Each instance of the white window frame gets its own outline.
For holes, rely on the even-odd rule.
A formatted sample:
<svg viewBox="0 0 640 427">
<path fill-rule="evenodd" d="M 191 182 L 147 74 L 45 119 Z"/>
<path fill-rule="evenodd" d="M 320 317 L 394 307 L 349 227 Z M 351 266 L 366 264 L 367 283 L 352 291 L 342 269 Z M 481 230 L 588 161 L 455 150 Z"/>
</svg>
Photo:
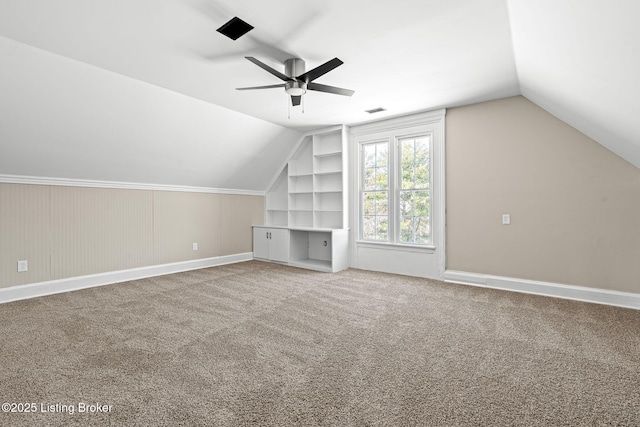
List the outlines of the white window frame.
<svg viewBox="0 0 640 427">
<path fill-rule="evenodd" d="M 433 199 L 432 195 L 433 189 L 433 178 L 432 174 L 433 166 L 433 143 L 434 137 L 433 132 L 424 132 L 420 133 L 416 133 L 397 135 L 394 140 L 395 152 L 395 158 L 393 167 L 397 169 L 394 172 L 393 178 L 395 179 L 394 186 L 394 204 L 395 210 L 393 219 L 394 223 L 394 232 L 395 244 L 400 245 L 433 248 L 433 217 L 432 213 L 433 203 Z M 429 141 L 429 166 L 429 222 L 430 238 L 428 242 L 422 243 L 404 242 L 400 241 L 401 232 L 400 227 L 401 220 L 400 215 L 400 194 L 402 190 L 401 164 L 400 163 L 401 159 L 400 152 L 401 148 L 400 141 L 406 139 L 418 138 L 419 137 L 426 137 Z"/>
<path fill-rule="evenodd" d="M 414 114 L 350 127 L 351 141 L 351 182 L 352 206 L 350 218 L 351 236 L 351 265 L 357 267 L 359 263 L 359 248 L 398 250 L 407 253 L 413 252 L 430 253 L 436 255 L 438 276 L 442 276 L 446 264 L 445 231 L 445 118 L 446 110 L 443 109 Z M 395 166 L 395 158 L 400 154 L 395 147 L 398 139 L 418 135 L 430 135 L 430 201 L 431 243 L 427 245 L 392 241 L 362 240 L 361 221 L 362 203 L 360 189 L 360 182 L 362 175 L 361 144 L 369 142 L 380 142 L 384 139 L 390 140 L 390 163 Z M 396 220 L 396 213 L 399 208 L 399 192 L 395 189 L 394 200 L 389 202 L 389 213 L 390 219 L 389 234 L 399 235 L 399 218 Z M 395 170 L 390 176 L 397 181 Z"/>
<path fill-rule="evenodd" d="M 359 143 L 360 158 L 358 170 L 359 178 L 358 192 L 357 192 L 359 199 L 359 225 L 358 240 L 363 242 L 384 243 L 388 243 L 389 240 L 365 239 L 364 237 L 364 221 L 362 221 L 364 214 L 364 209 L 363 194 L 365 190 L 363 187 L 362 179 L 364 171 L 364 148 L 368 145 L 375 145 L 385 143 L 389 145 L 387 149 L 387 177 L 388 175 L 387 190 L 388 195 L 387 204 L 387 215 L 388 219 L 387 224 L 387 237 L 391 236 L 391 212 L 393 211 L 392 186 L 393 182 L 390 175 L 391 171 L 391 162 L 392 156 L 390 142 L 388 138 L 381 138 Z"/>
<path fill-rule="evenodd" d="M 433 132 L 427 131 L 407 132 L 395 131 L 383 138 L 377 138 L 370 140 L 362 140 L 358 142 L 358 150 L 359 154 L 358 171 L 359 180 L 358 187 L 359 206 L 358 214 L 359 222 L 357 241 L 361 243 L 369 243 L 416 247 L 421 248 L 433 248 L 433 222 L 432 217 L 433 199 L 431 195 L 433 184 L 432 172 L 433 168 L 433 143 L 434 137 Z M 400 195 L 401 189 L 400 140 L 427 137 L 429 141 L 429 191 L 430 195 L 429 212 L 430 241 L 424 243 L 402 242 L 400 238 Z M 364 218 L 363 196 L 364 190 L 362 180 L 364 172 L 364 148 L 368 145 L 380 144 L 381 143 L 388 143 L 388 162 L 387 166 L 388 182 L 388 219 L 387 240 L 364 239 Z"/>
</svg>

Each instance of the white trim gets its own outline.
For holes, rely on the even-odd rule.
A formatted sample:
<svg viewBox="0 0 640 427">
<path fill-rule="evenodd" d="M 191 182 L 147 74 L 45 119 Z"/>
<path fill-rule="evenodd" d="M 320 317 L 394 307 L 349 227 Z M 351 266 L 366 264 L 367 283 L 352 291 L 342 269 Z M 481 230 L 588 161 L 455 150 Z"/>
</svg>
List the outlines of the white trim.
<svg viewBox="0 0 640 427">
<path fill-rule="evenodd" d="M 413 127 L 442 121 L 444 116 L 446 115 L 446 109 L 437 109 L 439 110 L 434 110 L 385 119 L 358 125 L 351 125 L 350 130 L 352 136 L 358 136 L 385 131 L 388 131 Z"/>
<path fill-rule="evenodd" d="M 252 260 L 254 256 L 252 252 L 209 258 L 166 264 L 89 275 L 9 287 L 0 289 L 0 304 L 8 302 L 49 295 L 88 288 L 141 279 L 156 276 L 169 274 Z"/>
<path fill-rule="evenodd" d="M 446 282 L 505 290 L 538 295 L 595 303 L 635 309 L 640 309 L 640 294 L 634 293 L 561 284 L 497 276 L 449 270 L 446 270 L 444 276 Z"/>
<path fill-rule="evenodd" d="M 186 192 L 224 194 L 264 196 L 264 191 L 233 189 L 222 189 L 216 188 L 158 184 L 136 183 L 107 181 L 76 179 L 12 175 L 0 174 L 0 183 L 23 184 L 65 186 L 99 188 L 124 189 Z"/>
<path fill-rule="evenodd" d="M 404 244 L 402 243 L 394 243 L 382 241 L 362 240 L 357 240 L 355 244 L 359 247 L 368 247 L 380 249 L 391 250 L 403 251 L 408 252 L 414 252 L 433 253 L 436 249 L 436 247 L 431 245 Z"/>
</svg>

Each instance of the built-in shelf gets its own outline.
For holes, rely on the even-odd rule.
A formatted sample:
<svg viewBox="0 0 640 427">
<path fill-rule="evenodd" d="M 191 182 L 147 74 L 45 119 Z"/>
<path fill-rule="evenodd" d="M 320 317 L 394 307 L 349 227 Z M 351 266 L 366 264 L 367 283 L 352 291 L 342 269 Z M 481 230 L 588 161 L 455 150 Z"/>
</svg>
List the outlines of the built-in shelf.
<svg viewBox="0 0 640 427">
<path fill-rule="evenodd" d="M 340 156 L 342 155 L 342 151 L 334 151 L 336 152 L 331 152 L 319 154 L 314 154 L 314 156 L 320 158 L 327 157 Z"/>
<path fill-rule="evenodd" d="M 331 272 L 331 261 L 320 260 L 308 258 L 302 259 L 288 262 L 291 265 L 297 267 L 317 270 Z"/>
<path fill-rule="evenodd" d="M 346 226 L 348 222 L 346 177 L 343 172 L 347 170 L 347 142 L 346 127 L 336 127 L 305 135 L 300 141 L 284 167 L 266 193 L 266 210 L 265 221 L 267 227 L 284 227 L 290 230 L 290 265 L 324 271 L 338 271 L 347 267 L 348 232 Z"/>
</svg>

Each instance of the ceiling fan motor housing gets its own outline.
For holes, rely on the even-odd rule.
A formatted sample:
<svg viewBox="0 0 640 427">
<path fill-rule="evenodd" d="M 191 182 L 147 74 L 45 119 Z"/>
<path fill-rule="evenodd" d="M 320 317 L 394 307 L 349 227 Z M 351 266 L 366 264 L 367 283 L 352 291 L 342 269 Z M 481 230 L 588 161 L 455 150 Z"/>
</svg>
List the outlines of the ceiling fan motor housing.
<svg viewBox="0 0 640 427">
<path fill-rule="evenodd" d="M 296 76 L 299 76 L 305 73 L 305 61 L 299 58 L 290 58 L 285 61 L 285 74 L 290 77 L 295 79 Z"/>
<path fill-rule="evenodd" d="M 293 79 L 293 80 L 285 83 L 285 89 L 287 93 L 292 96 L 300 96 L 305 94 L 307 89 L 307 83 L 296 80 L 296 77 L 305 73 L 305 61 L 301 59 L 297 58 L 292 58 L 285 61 L 285 74 Z"/>
</svg>

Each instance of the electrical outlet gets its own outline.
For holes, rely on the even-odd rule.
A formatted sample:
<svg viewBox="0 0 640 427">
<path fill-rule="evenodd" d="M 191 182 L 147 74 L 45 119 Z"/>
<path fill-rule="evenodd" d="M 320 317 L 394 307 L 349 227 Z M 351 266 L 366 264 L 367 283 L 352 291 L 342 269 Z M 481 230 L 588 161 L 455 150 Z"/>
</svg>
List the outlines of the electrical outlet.
<svg viewBox="0 0 640 427">
<path fill-rule="evenodd" d="M 193 243 L 192 246 L 193 251 L 197 251 L 198 249 L 198 243 Z"/>
<path fill-rule="evenodd" d="M 27 260 L 21 260 L 17 262 L 17 271 L 20 272 L 27 272 L 28 270 L 28 264 Z"/>
<path fill-rule="evenodd" d="M 510 225 L 510 214 L 503 214 L 502 217 L 502 224 L 505 225 Z"/>
</svg>

